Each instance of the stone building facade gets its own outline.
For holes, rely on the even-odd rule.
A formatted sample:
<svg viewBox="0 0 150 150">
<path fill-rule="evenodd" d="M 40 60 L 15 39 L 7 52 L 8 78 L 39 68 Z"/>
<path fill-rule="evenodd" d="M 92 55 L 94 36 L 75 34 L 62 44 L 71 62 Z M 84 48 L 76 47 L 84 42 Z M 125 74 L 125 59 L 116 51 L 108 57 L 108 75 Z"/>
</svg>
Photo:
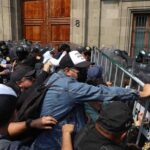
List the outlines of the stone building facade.
<svg viewBox="0 0 150 150">
<path fill-rule="evenodd" d="M 21 27 L 20 29 L 21 22 L 20 24 L 21 19 L 19 17 L 18 19 L 19 11 L 20 11 L 18 5 L 19 5 L 19 1 L 15 0 L 0 0 L 0 40 L 19 40 L 17 39 L 21 38 L 19 34 L 20 31 L 21 33 Z"/>
<path fill-rule="evenodd" d="M 70 42 L 82 45 L 88 45 L 92 46 L 94 45 L 100 47 L 111 47 L 123 49 L 129 51 L 131 50 L 132 41 L 133 21 L 134 15 L 139 14 L 150 14 L 150 0 L 71 0 L 71 23 L 70 28 L 71 32 L 70 33 Z M 10 39 L 17 40 L 22 38 L 21 16 L 20 0 L 0 0 L 0 40 L 6 40 Z"/>
</svg>

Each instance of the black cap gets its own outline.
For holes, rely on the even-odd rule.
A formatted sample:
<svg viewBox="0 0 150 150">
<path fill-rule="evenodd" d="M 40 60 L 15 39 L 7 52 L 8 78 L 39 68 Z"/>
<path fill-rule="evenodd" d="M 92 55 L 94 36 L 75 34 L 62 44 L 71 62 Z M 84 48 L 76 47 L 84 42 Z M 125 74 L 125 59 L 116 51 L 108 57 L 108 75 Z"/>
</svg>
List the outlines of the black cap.
<svg viewBox="0 0 150 150">
<path fill-rule="evenodd" d="M 100 115 L 97 121 L 98 124 L 103 128 L 112 133 L 116 133 L 116 132 L 118 133 L 126 131 L 131 127 L 133 121 L 132 114 L 127 104 L 124 103 L 119 101 L 115 101 L 113 102 L 112 102 L 108 104 L 102 106 L 102 112 L 101 110 Z"/>
<path fill-rule="evenodd" d="M 32 73 L 32 67 L 24 66 L 23 67 L 19 67 L 18 69 L 11 73 L 10 79 L 12 82 L 16 82 L 21 80 L 23 77 L 28 76 L 33 73 L 34 71 Z M 29 72 L 29 75 L 28 74 Z"/>
<path fill-rule="evenodd" d="M 32 70 L 28 72 L 23 76 L 26 78 L 28 78 L 35 77 L 36 73 L 36 72 L 35 68 L 34 70 Z"/>
</svg>

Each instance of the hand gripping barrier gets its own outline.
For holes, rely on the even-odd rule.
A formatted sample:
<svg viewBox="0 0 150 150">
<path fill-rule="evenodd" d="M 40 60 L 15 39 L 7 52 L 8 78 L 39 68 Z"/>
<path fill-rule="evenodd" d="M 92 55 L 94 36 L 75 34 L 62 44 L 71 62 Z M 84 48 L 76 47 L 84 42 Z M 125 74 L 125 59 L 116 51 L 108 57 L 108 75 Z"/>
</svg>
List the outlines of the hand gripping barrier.
<svg viewBox="0 0 150 150">
<path fill-rule="evenodd" d="M 109 81 L 113 83 L 113 86 L 116 86 L 128 88 L 132 88 L 137 90 L 141 90 L 143 88 L 144 84 L 141 80 L 131 73 L 127 71 L 124 67 L 121 62 L 116 61 L 113 55 L 111 55 L 112 49 L 107 48 L 99 49 L 97 47 L 93 47 L 91 55 L 91 62 L 93 62 L 97 65 L 101 65 L 103 68 L 103 77 L 104 81 Z M 150 139 L 150 115 L 149 100 L 150 98 L 146 98 L 148 99 L 136 101 L 134 104 L 133 111 L 133 115 L 134 119 L 137 119 L 137 114 L 138 116 L 139 112 L 143 112 L 144 113 L 141 126 L 140 127 L 136 142 L 136 143 L 138 146 L 140 139 L 142 133 L 149 141 Z"/>
</svg>

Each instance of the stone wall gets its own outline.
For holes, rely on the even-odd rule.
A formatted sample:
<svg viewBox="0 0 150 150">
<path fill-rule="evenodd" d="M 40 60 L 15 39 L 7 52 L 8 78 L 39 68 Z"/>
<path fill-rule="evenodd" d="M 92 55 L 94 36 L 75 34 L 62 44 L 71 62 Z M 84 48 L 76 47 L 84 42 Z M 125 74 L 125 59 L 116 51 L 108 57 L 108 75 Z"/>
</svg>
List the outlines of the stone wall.
<svg viewBox="0 0 150 150">
<path fill-rule="evenodd" d="M 21 26 L 21 15 L 20 0 L 0 0 L 0 40 L 16 40 L 20 39 L 22 34 L 21 31 L 22 27 Z"/>
<path fill-rule="evenodd" d="M 70 36 L 70 40 L 73 44 L 74 43 L 81 45 L 85 45 L 86 39 L 86 29 L 87 31 L 86 22 L 87 14 L 86 12 L 87 8 L 86 10 L 86 5 L 88 0 L 71 0 L 71 24 L 70 31 L 71 29 Z"/>
<path fill-rule="evenodd" d="M 104 47 L 102 46 L 117 48 L 123 49 L 129 51 L 130 51 L 131 36 L 132 24 L 132 19 L 134 12 L 148 10 L 150 13 L 150 0 L 85 0 L 72 0 L 72 13 L 71 17 L 72 19 L 71 30 L 72 28 L 71 37 L 71 42 L 84 45 L 88 45 L 92 46 L 94 45 L 100 47 Z M 75 20 L 79 20 L 80 22 L 80 27 L 76 27 L 75 24 Z"/>
<path fill-rule="evenodd" d="M 142 0 L 141 1 L 125 2 L 123 2 L 122 7 L 122 11 L 121 15 L 122 13 L 120 20 L 121 24 L 119 25 L 121 26 L 120 29 L 121 29 L 120 32 L 120 37 L 119 35 L 120 39 L 119 45 L 118 47 L 122 49 L 124 49 L 130 52 L 131 41 L 131 37 L 132 27 L 133 14 L 139 12 L 149 12 L 150 14 L 150 1 L 146 1 Z"/>
<path fill-rule="evenodd" d="M 87 14 L 88 12 L 88 18 L 86 22 L 87 22 L 87 31 L 86 38 L 87 36 L 86 43 L 88 45 L 92 45 L 99 46 L 100 44 L 100 35 L 99 37 L 101 30 L 100 26 L 101 22 L 101 19 L 100 21 L 101 15 L 101 0 L 89 0 L 88 5 L 88 9 Z"/>
<path fill-rule="evenodd" d="M 99 45 L 99 41 L 100 25 L 100 8 L 101 0 L 71 0 L 71 30 L 70 41 L 74 43 L 76 43 L 80 45 L 85 45 L 90 44 L 90 45 L 94 44 L 97 46 Z M 79 26 L 77 26 L 77 22 L 79 22 Z"/>
<path fill-rule="evenodd" d="M 11 22 L 12 30 L 12 39 L 14 40 L 18 40 L 22 38 L 22 31 L 21 16 L 21 12 L 22 14 L 21 9 L 21 1 L 19 0 L 9 0 L 12 2 L 10 3 L 11 9 L 11 18 L 12 24 Z"/>
<path fill-rule="evenodd" d="M 11 24 L 11 16 L 10 5 L 10 1 L 8 0 L 0 0 L 0 40 L 8 40 L 12 38 L 12 36 L 11 29 L 12 31 Z"/>
<path fill-rule="evenodd" d="M 101 13 L 101 23 L 99 27 L 101 28 L 101 34 L 98 36 L 102 37 L 100 39 L 100 46 L 111 47 L 118 47 L 119 41 L 119 34 L 120 30 L 119 25 L 120 25 L 120 21 L 119 19 L 121 14 L 120 13 L 119 5 L 118 1 L 104 1 L 102 2 Z"/>
<path fill-rule="evenodd" d="M 70 30 L 71 28 L 70 37 L 70 42 L 82 45 L 96 46 L 100 47 L 104 46 L 117 48 L 124 49 L 128 51 L 130 50 L 131 37 L 132 23 L 132 18 L 134 13 L 138 11 L 144 11 L 146 10 L 150 12 L 150 0 L 71 0 L 71 23 Z M 20 0 L 0 0 L 0 40 L 7 40 L 11 39 L 16 40 L 21 39 L 22 35 L 21 16 L 21 7 Z"/>
</svg>

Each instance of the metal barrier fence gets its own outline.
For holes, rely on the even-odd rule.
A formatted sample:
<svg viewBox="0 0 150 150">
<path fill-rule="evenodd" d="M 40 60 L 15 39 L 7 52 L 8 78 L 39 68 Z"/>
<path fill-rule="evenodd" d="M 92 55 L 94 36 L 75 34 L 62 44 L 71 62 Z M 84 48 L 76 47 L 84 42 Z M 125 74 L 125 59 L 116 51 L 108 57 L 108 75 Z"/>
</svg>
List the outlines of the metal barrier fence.
<svg viewBox="0 0 150 150">
<path fill-rule="evenodd" d="M 95 47 L 94 46 L 92 52 L 91 56 L 91 60 L 93 63 L 94 61 L 96 65 L 101 65 L 103 68 L 103 75 L 104 81 L 109 81 L 113 83 L 113 87 L 114 86 L 133 88 L 139 91 L 140 90 L 143 88 L 144 84 L 142 81 L 132 74 L 130 73 L 121 65 L 116 61 L 109 57 L 107 54 L 103 52 L 105 50 L 103 49 L 101 49 L 101 50 Z M 150 122 L 149 103 L 148 99 L 144 99 L 146 100 L 141 100 L 137 101 L 134 103 L 133 114 L 134 119 L 137 119 L 137 116 L 139 112 L 143 112 L 144 114 L 141 126 L 137 137 L 136 144 L 138 145 L 140 141 L 141 135 L 142 133 L 149 141 L 150 139 Z M 111 49 L 106 49 L 106 48 L 104 49 L 109 51 Z"/>
</svg>

